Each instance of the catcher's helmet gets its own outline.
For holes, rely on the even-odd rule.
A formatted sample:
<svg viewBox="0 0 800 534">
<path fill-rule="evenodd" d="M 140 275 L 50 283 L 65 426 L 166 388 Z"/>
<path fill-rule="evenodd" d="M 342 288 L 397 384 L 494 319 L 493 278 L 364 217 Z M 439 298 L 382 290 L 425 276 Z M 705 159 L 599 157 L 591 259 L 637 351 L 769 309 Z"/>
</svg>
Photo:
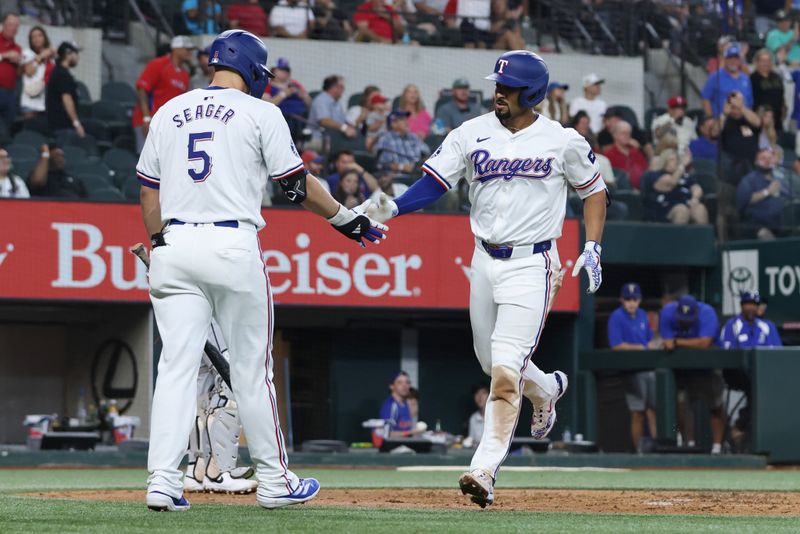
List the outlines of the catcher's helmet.
<svg viewBox="0 0 800 534">
<path fill-rule="evenodd" d="M 537 54 L 524 50 L 517 50 L 507 52 L 500 56 L 496 62 L 493 74 L 485 78 L 510 87 L 519 87 L 523 88 L 519 98 L 520 105 L 525 108 L 532 108 L 538 104 L 545 98 L 549 80 L 549 72 L 546 64 Z"/>
<path fill-rule="evenodd" d="M 230 68 L 240 74 L 248 87 L 250 95 L 260 98 L 264 92 L 270 78 L 274 77 L 267 67 L 268 54 L 266 46 L 258 37 L 249 32 L 242 30 L 228 30 L 218 35 L 211 45 L 209 51 L 209 66 L 221 66 Z"/>
</svg>

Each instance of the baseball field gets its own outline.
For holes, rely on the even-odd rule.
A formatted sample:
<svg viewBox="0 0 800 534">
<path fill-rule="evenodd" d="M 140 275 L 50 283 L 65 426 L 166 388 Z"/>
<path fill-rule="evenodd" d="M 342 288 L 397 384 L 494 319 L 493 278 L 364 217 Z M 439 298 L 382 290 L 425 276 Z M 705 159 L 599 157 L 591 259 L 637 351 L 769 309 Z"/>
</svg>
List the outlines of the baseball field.
<svg viewBox="0 0 800 534">
<path fill-rule="evenodd" d="M 456 488 L 459 471 L 452 468 L 329 469 L 297 468 L 298 475 L 318 477 L 323 487 L 317 499 L 304 505 L 269 511 L 256 506 L 254 495 L 189 494 L 192 509 L 186 513 L 153 513 L 144 506 L 145 470 L 133 469 L 0 469 L 0 533 L 72 532 L 90 533 L 165 532 L 360 532 L 397 534 L 407 532 L 606 532 L 610 533 L 633 532 L 800 532 L 800 470 L 558 470 L 534 468 L 508 468 L 498 479 L 495 505 L 483 510 L 469 503 Z"/>
</svg>

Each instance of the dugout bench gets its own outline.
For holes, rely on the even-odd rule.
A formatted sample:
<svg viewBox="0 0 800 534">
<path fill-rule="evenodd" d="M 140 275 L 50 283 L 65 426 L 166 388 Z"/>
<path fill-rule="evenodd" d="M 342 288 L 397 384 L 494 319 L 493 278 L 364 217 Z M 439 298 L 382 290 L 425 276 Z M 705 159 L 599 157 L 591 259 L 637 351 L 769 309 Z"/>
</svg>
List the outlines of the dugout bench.
<svg viewBox="0 0 800 534">
<path fill-rule="evenodd" d="M 771 462 L 786 463 L 800 463 L 800 429 L 797 412 L 800 407 L 800 347 L 783 347 L 740 350 L 706 349 L 677 349 L 671 352 L 660 350 L 625 351 L 597 350 L 579 353 L 578 377 L 586 437 L 594 441 L 597 437 L 597 373 L 610 371 L 627 372 L 656 370 L 656 404 L 658 437 L 672 438 L 676 437 L 676 395 L 675 370 L 740 369 L 750 377 L 751 437 L 753 452 L 768 455 Z"/>
</svg>

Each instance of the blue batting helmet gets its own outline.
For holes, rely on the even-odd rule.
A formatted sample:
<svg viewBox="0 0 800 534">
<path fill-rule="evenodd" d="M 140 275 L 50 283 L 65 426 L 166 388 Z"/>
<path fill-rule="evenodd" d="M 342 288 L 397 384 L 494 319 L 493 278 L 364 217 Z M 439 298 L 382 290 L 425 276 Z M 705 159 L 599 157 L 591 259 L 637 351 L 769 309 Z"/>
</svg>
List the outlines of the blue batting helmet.
<svg viewBox="0 0 800 534">
<path fill-rule="evenodd" d="M 532 108 L 538 104 L 545 98 L 549 80 L 549 72 L 546 64 L 537 54 L 524 50 L 517 50 L 507 52 L 499 57 L 494 68 L 494 73 L 485 78 L 510 87 L 519 87 L 523 89 L 520 95 L 519 104 L 525 108 Z"/>
<path fill-rule="evenodd" d="M 217 66 L 230 68 L 240 74 L 248 87 L 250 95 L 260 99 L 269 81 L 274 76 L 267 67 L 268 51 L 261 39 L 249 32 L 242 30 L 228 30 L 218 35 L 211 45 L 209 51 L 209 66 Z"/>
</svg>

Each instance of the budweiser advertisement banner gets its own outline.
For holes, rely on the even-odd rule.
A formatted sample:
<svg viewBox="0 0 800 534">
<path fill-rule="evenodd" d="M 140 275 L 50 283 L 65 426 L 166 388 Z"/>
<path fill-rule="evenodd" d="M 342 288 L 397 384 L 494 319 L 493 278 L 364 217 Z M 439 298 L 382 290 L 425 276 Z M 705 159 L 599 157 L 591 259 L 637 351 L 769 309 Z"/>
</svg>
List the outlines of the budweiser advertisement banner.
<svg viewBox="0 0 800 534">
<path fill-rule="evenodd" d="M 297 305 L 463 309 L 468 307 L 469 267 L 475 246 L 467 215 L 410 215 L 392 221 L 388 239 L 380 245 L 363 249 L 333 230 L 324 220 L 303 210 L 264 209 L 267 227 L 259 233 L 265 263 L 269 272 L 276 303 Z M 131 244 L 148 241 L 137 205 L 6 200 L 0 200 L 0 299 L 19 299 L 110 301 L 147 301 L 147 274 L 144 267 L 128 250 Z M 571 266 L 579 250 L 577 221 L 567 220 L 558 246 L 564 267 Z M 579 283 L 568 274 L 553 310 L 577 312 L 579 307 Z"/>
</svg>

